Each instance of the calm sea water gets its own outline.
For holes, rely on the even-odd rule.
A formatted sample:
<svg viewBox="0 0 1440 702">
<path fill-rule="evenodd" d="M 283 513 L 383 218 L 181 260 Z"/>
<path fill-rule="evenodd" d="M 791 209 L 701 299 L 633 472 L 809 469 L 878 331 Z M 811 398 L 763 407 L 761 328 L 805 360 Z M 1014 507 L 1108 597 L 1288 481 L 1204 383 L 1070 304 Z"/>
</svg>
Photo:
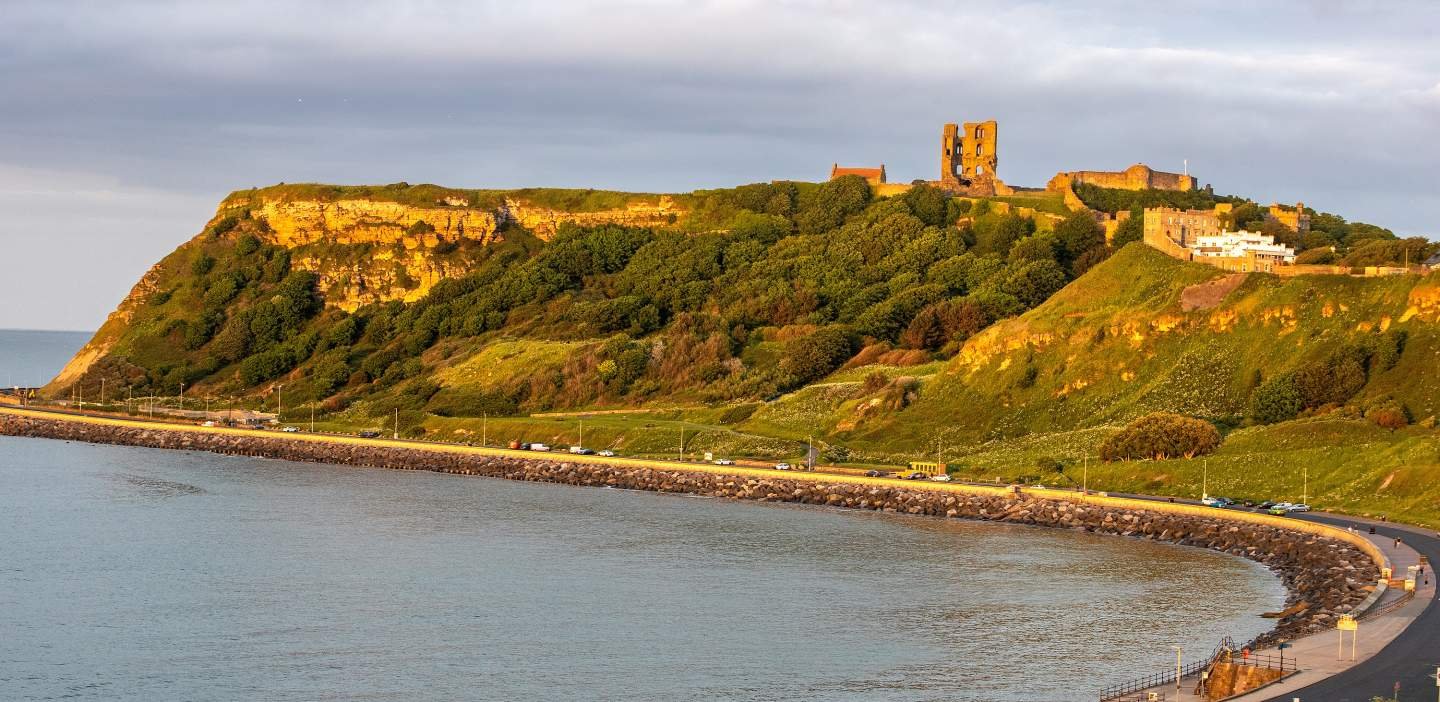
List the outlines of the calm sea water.
<svg viewBox="0 0 1440 702">
<path fill-rule="evenodd" d="M 58 373 L 64 365 L 92 336 L 90 332 L 8 330 L 0 329 L 0 382 L 4 383 L 3 387 L 38 387 L 44 385 Z"/>
<path fill-rule="evenodd" d="M 1170 665 L 1172 643 L 1206 652 L 1225 634 L 1246 639 L 1268 627 L 1255 613 L 1280 608 L 1284 594 L 1276 578 L 1255 564 L 1205 551 L 1053 530 L 461 477 L 0 437 L 0 698 L 8 700 L 988 700 L 993 701 L 1090 700 L 1099 686 Z"/>
</svg>

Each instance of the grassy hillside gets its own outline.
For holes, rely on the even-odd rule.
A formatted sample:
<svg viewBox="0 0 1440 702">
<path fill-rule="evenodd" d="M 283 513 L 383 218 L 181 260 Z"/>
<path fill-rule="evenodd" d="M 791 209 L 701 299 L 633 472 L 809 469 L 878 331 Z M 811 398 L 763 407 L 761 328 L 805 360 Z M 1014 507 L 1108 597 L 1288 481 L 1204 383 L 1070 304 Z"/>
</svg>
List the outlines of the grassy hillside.
<svg viewBox="0 0 1440 702">
<path fill-rule="evenodd" d="M 1013 201 L 1048 214 L 1043 226 L 985 200 L 961 200 L 924 186 L 891 198 L 875 198 L 861 179 L 822 184 L 768 183 L 662 197 L 677 206 L 655 224 L 632 225 L 627 213 L 662 202 L 659 195 L 582 190 L 479 191 L 422 186 L 285 185 L 234 194 L 203 232 L 156 265 L 50 391 L 59 398 L 78 388 L 93 399 L 103 378 L 112 394 L 205 397 L 273 410 L 282 391 L 289 421 L 314 411 L 321 426 L 349 431 L 400 423 L 402 433 L 442 440 L 580 442 L 627 452 L 666 455 L 684 452 L 794 459 L 812 442 L 830 462 L 896 465 L 938 453 L 966 476 L 1068 483 L 1079 465 L 1094 487 L 1194 494 L 1208 460 L 1211 493 L 1297 498 L 1308 466 L 1315 501 L 1357 511 L 1389 510 L 1425 521 L 1440 514 L 1440 496 L 1427 479 L 1440 460 L 1432 417 L 1440 412 L 1440 279 L 1245 276 L 1172 260 L 1138 243 L 1113 250 L 1089 215 L 1051 216 L 1050 194 L 1026 194 Z M 1163 410 L 1217 426 L 1224 441 L 1209 458 L 1100 463 L 1100 445 L 1132 419 Z M 523 202 L 545 237 L 506 217 L 506 202 Z M 284 216 L 285 235 L 277 236 L 269 216 Z"/>
</svg>

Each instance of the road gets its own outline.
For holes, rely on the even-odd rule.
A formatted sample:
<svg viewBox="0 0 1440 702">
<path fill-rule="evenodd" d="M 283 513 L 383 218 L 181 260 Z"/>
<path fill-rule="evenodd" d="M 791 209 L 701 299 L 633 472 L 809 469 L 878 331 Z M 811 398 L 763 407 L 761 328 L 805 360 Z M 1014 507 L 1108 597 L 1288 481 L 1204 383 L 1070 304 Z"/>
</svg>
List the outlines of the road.
<svg viewBox="0 0 1440 702">
<path fill-rule="evenodd" d="M 1266 702 L 1290 702 L 1297 697 L 1302 702 L 1369 702 L 1373 696 L 1391 696 L 1398 681 L 1403 702 L 1428 700 L 1436 691 L 1435 670 L 1440 661 L 1440 607 L 1428 607 L 1415 622 L 1375 656 L 1352 669 L 1298 691 L 1273 698 Z M 639 468 L 668 468 L 706 472 L 813 480 L 842 477 L 848 482 L 875 485 L 892 485 L 907 482 L 894 478 L 870 478 L 846 471 L 777 473 L 770 469 L 645 459 L 565 455 L 564 460 Z M 1378 533 L 1402 539 L 1432 563 L 1440 564 L 1440 540 L 1433 531 L 1324 513 L 1314 513 L 1290 517 L 1338 526 L 1376 527 Z M 314 440 L 496 455 L 518 458 L 542 458 L 531 452 L 409 440 L 365 439 L 341 435 L 318 435 L 302 433 L 282 435 L 297 440 Z M 144 420 L 140 423 L 201 432 L 274 437 L 278 432 L 202 427 Z M 87 413 L 34 407 L 3 411 L 72 415 L 90 422 L 136 424 L 137 418 L 103 418 Z M 933 490 L 967 492 L 1008 492 L 1003 486 L 923 481 L 922 486 Z M 1195 504 L 1196 500 L 1110 492 L 1112 498 Z M 1053 491 L 1058 498 L 1072 491 L 1060 489 Z"/>
<path fill-rule="evenodd" d="M 1435 677 L 1437 667 L 1440 663 L 1440 607 L 1431 605 L 1404 631 L 1374 657 L 1347 671 L 1305 688 L 1269 699 L 1267 702 L 1290 702 L 1297 698 L 1303 702 L 1368 702 L 1374 697 L 1390 698 L 1399 683 L 1399 699 L 1405 702 L 1423 702 L 1440 696 Z M 1377 533 L 1393 538 L 1398 537 L 1434 564 L 1440 563 L 1440 540 L 1433 531 L 1330 514 L 1308 514 L 1301 518 L 1338 526 L 1354 525 L 1360 528 L 1376 527 Z"/>
</svg>

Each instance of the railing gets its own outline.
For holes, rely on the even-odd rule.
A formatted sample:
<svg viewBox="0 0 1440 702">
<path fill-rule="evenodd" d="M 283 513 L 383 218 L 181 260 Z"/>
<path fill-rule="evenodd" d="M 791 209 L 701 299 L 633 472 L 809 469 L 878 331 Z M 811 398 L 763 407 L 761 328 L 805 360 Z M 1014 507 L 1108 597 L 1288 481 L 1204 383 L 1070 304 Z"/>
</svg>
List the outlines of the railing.
<svg viewBox="0 0 1440 702">
<path fill-rule="evenodd" d="M 1164 672 L 1152 674 L 1109 687 L 1100 692 L 1100 702 L 1128 702 L 1132 700 L 1144 700 L 1146 696 L 1134 694 L 1152 688 L 1175 684 L 1176 678 L 1175 668 Z M 1180 669 L 1181 678 L 1191 677 L 1208 668 L 1214 656 L 1182 665 Z"/>
<path fill-rule="evenodd" d="M 1110 702 L 1165 702 L 1166 698 L 1166 692 L 1157 691 L 1152 693 L 1136 692 L 1138 693 L 1128 694 L 1115 698 Z"/>
<path fill-rule="evenodd" d="M 1407 604 L 1414 599 L 1415 592 L 1412 590 L 1406 592 L 1399 598 L 1381 606 L 1373 607 L 1361 614 L 1356 618 L 1362 621 L 1397 610 Z"/>
</svg>

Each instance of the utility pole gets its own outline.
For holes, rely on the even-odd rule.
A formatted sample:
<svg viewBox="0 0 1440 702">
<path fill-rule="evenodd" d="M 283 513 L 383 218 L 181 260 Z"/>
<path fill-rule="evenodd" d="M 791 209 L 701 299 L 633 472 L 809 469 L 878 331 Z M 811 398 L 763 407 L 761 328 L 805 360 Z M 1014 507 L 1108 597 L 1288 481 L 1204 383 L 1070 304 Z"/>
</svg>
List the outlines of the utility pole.
<svg viewBox="0 0 1440 702">
<path fill-rule="evenodd" d="M 315 409 L 313 400 L 310 407 L 310 432 L 314 434 L 315 428 Z"/>
<path fill-rule="evenodd" d="M 488 412 L 482 413 L 482 446 L 488 446 Z"/>
<path fill-rule="evenodd" d="M 1302 466 L 1302 504 L 1308 504 L 1308 465 Z"/>
<path fill-rule="evenodd" d="M 127 386 L 126 414 L 129 414 L 131 410 L 131 405 L 133 397 L 133 390 L 132 386 Z"/>
<path fill-rule="evenodd" d="M 393 434 L 393 439 L 398 439 L 398 428 L 399 424 L 398 413 L 398 406 L 395 410 L 395 414 Z"/>
<path fill-rule="evenodd" d="M 277 385 L 277 407 L 276 420 L 278 424 L 283 422 L 282 416 L 283 412 L 283 384 Z"/>
<path fill-rule="evenodd" d="M 1084 495 L 1088 495 L 1088 455 L 1082 459 L 1082 492 Z"/>
<path fill-rule="evenodd" d="M 103 406 L 105 403 L 105 398 L 106 378 L 102 377 L 101 382 L 100 404 Z"/>
<path fill-rule="evenodd" d="M 184 392 L 185 386 L 184 382 L 181 382 L 180 385 L 179 402 L 180 408 L 183 412 L 184 408 Z"/>
<path fill-rule="evenodd" d="M 684 460 L 684 448 L 685 444 L 684 439 L 684 425 L 682 420 L 680 424 L 680 435 L 679 458 L 680 462 Z"/>
<path fill-rule="evenodd" d="M 1202 499 L 1208 497 L 1208 459 L 1203 459 L 1202 464 Z"/>
<path fill-rule="evenodd" d="M 583 418 L 579 422 L 579 445 L 583 448 L 584 444 L 583 433 Z"/>
</svg>

